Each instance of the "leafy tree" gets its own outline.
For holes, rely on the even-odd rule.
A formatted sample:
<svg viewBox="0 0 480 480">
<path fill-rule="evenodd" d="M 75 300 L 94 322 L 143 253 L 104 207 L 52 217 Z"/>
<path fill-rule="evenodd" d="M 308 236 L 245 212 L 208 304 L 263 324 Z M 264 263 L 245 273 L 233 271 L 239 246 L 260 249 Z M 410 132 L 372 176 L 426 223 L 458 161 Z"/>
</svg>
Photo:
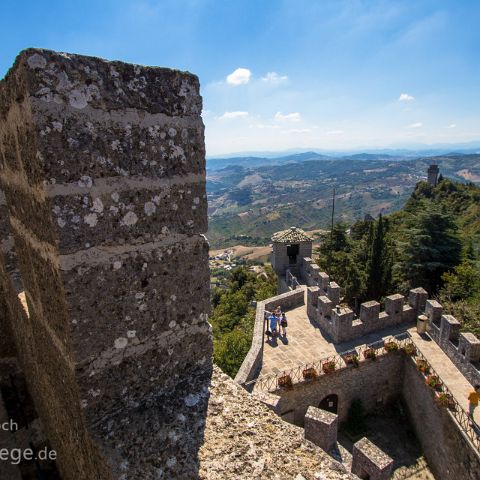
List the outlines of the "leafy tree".
<svg viewBox="0 0 480 480">
<path fill-rule="evenodd" d="M 214 341 L 214 360 L 225 372 L 233 377 L 240 367 L 250 347 L 253 331 L 255 316 L 254 300 L 258 301 L 276 295 L 277 278 L 271 266 L 264 266 L 264 272 L 259 274 L 249 271 L 247 266 L 241 266 L 231 271 L 225 280 L 227 286 L 226 290 L 214 289 L 212 293 L 212 304 L 213 310 L 210 320 L 212 326 Z"/>
<path fill-rule="evenodd" d="M 251 346 L 251 336 L 245 335 L 245 332 L 238 328 L 235 329 L 225 334 L 218 340 L 214 342 L 214 362 L 221 367 L 224 372 L 233 378 L 238 371 Z"/>
<path fill-rule="evenodd" d="M 406 226 L 406 241 L 401 246 L 401 262 L 396 265 L 407 288 L 422 286 L 431 293 L 435 293 L 441 284 L 441 276 L 456 266 L 460 262 L 461 243 L 456 233 L 457 227 L 452 216 L 434 204 L 423 204 L 421 209 L 414 215 L 410 219 Z"/>
<path fill-rule="evenodd" d="M 441 291 L 441 296 L 451 301 L 466 299 L 480 293 L 480 270 L 472 260 L 465 260 L 451 272 L 447 272 L 442 275 L 442 278 L 444 285 Z"/>
</svg>

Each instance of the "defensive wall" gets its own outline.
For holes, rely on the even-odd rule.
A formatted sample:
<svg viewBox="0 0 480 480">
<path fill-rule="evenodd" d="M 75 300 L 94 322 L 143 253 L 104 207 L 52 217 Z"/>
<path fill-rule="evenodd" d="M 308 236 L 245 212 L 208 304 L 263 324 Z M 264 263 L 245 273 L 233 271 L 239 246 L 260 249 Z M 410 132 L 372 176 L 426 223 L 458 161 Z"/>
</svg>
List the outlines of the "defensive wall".
<svg viewBox="0 0 480 480">
<path fill-rule="evenodd" d="M 255 322 L 251 347 L 238 372 L 235 378 L 236 382 L 242 385 L 256 378 L 261 368 L 264 343 L 264 333 L 266 329 L 265 324 L 265 312 L 270 311 L 279 306 L 283 309 L 290 309 L 304 304 L 304 299 L 305 293 L 303 289 L 297 289 L 268 299 L 263 301 L 257 302 Z"/>
<path fill-rule="evenodd" d="M 444 383 L 437 389 L 426 384 L 430 375 L 438 376 L 423 355 L 415 347 L 407 353 L 407 345 L 414 346 L 408 337 L 390 338 L 387 343 L 396 343 L 399 348 L 391 352 L 386 345 L 370 345 L 367 350 L 375 349 L 376 353 L 375 359 L 365 357 L 365 348 L 357 349 L 358 364 L 348 363 L 345 356 L 331 357 L 284 372 L 271 378 L 258 378 L 254 392 L 259 399 L 285 420 L 307 429 L 307 422 L 311 422 L 311 408 L 321 408 L 327 398 L 333 400 L 336 412 L 323 415 L 327 417 L 320 422 L 317 445 L 329 451 L 336 440 L 337 427 L 346 421 L 350 405 L 354 399 L 361 399 L 367 413 L 381 411 L 398 400 L 403 401 L 428 463 L 437 478 L 452 480 L 461 479 L 476 480 L 480 466 L 480 441 L 479 432 L 473 428 L 465 410 L 453 397 Z M 332 371 L 322 371 L 322 366 L 331 362 L 336 363 Z M 428 369 L 423 373 L 418 365 L 427 365 Z M 311 376 L 312 368 L 317 372 Z M 284 382 L 287 376 L 290 382 Z M 449 403 L 442 403 L 442 399 Z"/>
<path fill-rule="evenodd" d="M 331 467 L 331 459 L 311 443 L 303 440 L 303 430 L 284 422 L 212 365 L 212 342 L 207 317 L 209 310 L 208 244 L 203 234 L 207 228 L 204 133 L 198 78 L 188 73 L 31 48 L 21 53 L 0 87 L 0 283 L 0 419 L 12 418 L 5 409 L 4 382 L 15 376 L 25 384 L 25 396 L 34 400 L 26 427 L 30 432 L 45 429 L 45 439 L 57 453 L 57 465 L 63 480 L 189 479 L 311 477 L 315 471 L 333 480 L 355 478 Z M 20 432 L 0 432 L 1 447 L 22 448 L 29 444 L 23 427 Z M 1 480 L 21 480 L 20 470 L 2 460 L 0 467 Z M 303 300 L 303 290 L 274 301 L 287 306 Z M 286 441 L 281 453 L 272 458 L 268 447 L 281 437 Z"/>
<path fill-rule="evenodd" d="M 197 454 L 202 435 L 211 365 L 212 346 L 207 316 L 209 309 L 208 245 L 203 235 L 207 228 L 205 184 L 204 129 L 200 115 L 202 105 L 197 77 L 187 73 L 40 50 L 22 51 L 0 87 L 0 113 L 2 241 L 7 267 L 2 272 L 2 334 L 9 329 L 22 367 L 51 442 L 58 453 L 58 464 L 64 479 L 143 478 L 148 478 L 155 467 L 150 460 L 166 465 L 166 475 L 177 478 L 198 468 Z M 28 316 L 19 303 L 12 279 L 11 236 L 28 306 Z M 179 448 L 167 432 L 187 429 L 191 435 Z M 183 411 L 184 422 L 170 422 Z M 176 461 L 167 464 L 174 448 Z"/>
<path fill-rule="evenodd" d="M 437 300 L 428 300 L 426 303 L 425 314 L 428 319 L 428 331 L 430 335 L 447 355 L 472 385 L 480 384 L 480 340 L 473 334 L 469 332 L 460 332 L 461 323 L 451 315 L 442 315 L 443 307 Z"/>
</svg>

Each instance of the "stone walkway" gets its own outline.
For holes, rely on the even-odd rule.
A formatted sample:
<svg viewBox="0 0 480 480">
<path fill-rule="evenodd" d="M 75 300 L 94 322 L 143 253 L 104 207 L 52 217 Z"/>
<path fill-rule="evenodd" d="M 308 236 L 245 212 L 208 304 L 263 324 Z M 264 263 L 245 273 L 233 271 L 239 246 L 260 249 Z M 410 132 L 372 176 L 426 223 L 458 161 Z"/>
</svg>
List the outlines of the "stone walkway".
<svg viewBox="0 0 480 480">
<path fill-rule="evenodd" d="M 421 352 L 426 358 L 462 407 L 468 412 L 468 393 L 473 390 L 472 386 L 460 372 L 434 340 L 427 336 L 422 336 L 417 333 L 415 328 L 410 328 L 409 331 L 413 341 Z M 480 424 L 480 406 L 474 411 L 474 418 L 477 424 Z"/>
<path fill-rule="evenodd" d="M 318 327 L 310 323 L 307 317 L 305 304 L 286 312 L 288 324 L 286 337 L 282 336 L 276 338 L 264 344 L 263 363 L 260 375 L 262 376 L 274 373 L 277 374 L 285 370 L 318 360 L 337 353 L 334 345 L 325 339 Z"/>
<path fill-rule="evenodd" d="M 273 341 L 264 342 L 263 363 L 259 376 L 274 374 L 309 363 L 320 360 L 326 357 L 406 331 L 410 332 L 412 339 L 437 372 L 460 404 L 468 411 L 468 394 L 473 388 L 435 341 L 426 336 L 418 335 L 415 327 L 409 328 L 402 326 L 382 330 L 373 334 L 367 335 L 353 341 L 335 345 L 320 329 L 308 319 L 306 312 L 306 306 L 302 305 L 286 312 L 288 321 L 287 336 L 276 337 Z M 476 410 L 474 416 L 476 422 L 480 425 L 480 405 Z"/>
</svg>

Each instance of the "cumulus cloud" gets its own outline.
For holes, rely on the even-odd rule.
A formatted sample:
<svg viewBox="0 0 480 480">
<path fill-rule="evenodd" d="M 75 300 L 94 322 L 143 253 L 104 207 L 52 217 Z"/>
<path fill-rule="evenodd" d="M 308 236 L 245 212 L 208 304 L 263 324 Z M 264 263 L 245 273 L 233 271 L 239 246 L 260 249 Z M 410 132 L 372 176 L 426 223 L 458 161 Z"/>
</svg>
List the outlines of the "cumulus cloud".
<svg viewBox="0 0 480 480">
<path fill-rule="evenodd" d="M 244 111 L 232 111 L 230 112 L 226 111 L 226 112 L 218 118 L 223 119 L 231 119 L 244 118 L 248 117 L 248 112 Z"/>
<path fill-rule="evenodd" d="M 451 124 L 447 126 L 444 128 L 451 129 L 456 128 L 456 124 Z"/>
<path fill-rule="evenodd" d="M 327 135 L 341 135 L 345 132 L 342 130 L 331 130 L 326 132 Z"/>
<path fill-rule="evenodd" d="M 412 101 L 416 98 L 415 97 L 410 95 L 406 93 L 401 93 L 398 99 L 398 101 L 403 102 L 407 102 Z"/>
<path fill-rule="evenodd" d="M 271 84 L 277 84 L 288 81 L 288 77 L 284 75 L 279 75 L 278 73 L 274 72 L 268 72 L 265 76 L 261 78 L 262 81 Z"/>
<path fill-rule="evenodd" d="M 249 83 L 251 76 L 251 72 L 249 69 L 243 68 L 237 68 L 236 70 L 227 76 L 226 80 L 228 84 L 235 86 L 237 86 Z"/>
<path fill-rule="evenodd" d="M 414 128 L 421 128 L 423 125 L 424 124 L 420 122 L 416 122 L 411 124 L 406 128 L 416 129 Z"/>
<path fill-rule="evenodd" d="M 300 113 L 296 112 L 291 113 L 287 114 L 282 114 L 281 112 L 277 112 L 274 117 L 275 120 L 280 121 L 285 121 L 298 122 L 302 119 Z"/>
</svg>

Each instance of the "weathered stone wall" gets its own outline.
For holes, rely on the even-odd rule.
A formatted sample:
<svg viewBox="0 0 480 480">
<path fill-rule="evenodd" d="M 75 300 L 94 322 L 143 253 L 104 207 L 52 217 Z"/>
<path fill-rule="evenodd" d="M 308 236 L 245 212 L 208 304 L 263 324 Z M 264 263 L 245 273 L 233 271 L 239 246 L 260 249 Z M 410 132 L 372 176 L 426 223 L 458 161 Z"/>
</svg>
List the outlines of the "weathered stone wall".
<svg viewBox="0 0 480 480">
<path fill-rule="evenodd" d="M 205 442 L 200 451 L 200 474 L 202 479 L 220 480 L 270 479 L 274 480 L 294 479 L 317 480 L 321 479 L 336 480 L 352 480 L 358 478 L 345 470 L 344 466 L 337 462 L 310 441 L 304 441 L 304 430 L 285 422 L 228 377 L 215 368 L 213 373 L 205 436 Z"/>
<path fill-rule="evenodd" d="M 474 448 L 470 447 L 452 415 L 446 408 L 438 407 L 433 400 L 432 391 L 425 383 L 424 377 L 418 371 L 414 363 L 410 358 L 406 358 L 405 373 L 402 392 L 412 422 L 426 458 L 431 469 L 436 478 L 444 480 L 478 480 L 480 469 L 480 457 Z"/>
<path fill-rule="evenodd" d="M 473 385 L 480 384 L 480 340 L 474 334 L 467 332 L 460 332 L 460 322 L 450 315 L 442 315 L 443 311 L 442 305 L 434 300 L 428 300 L 426 303 L 425 313 L 428 318 L 428 332 L 431 336 L 448 356 L 469 382 Z"/>
<path fill-rule="evenodd" d="M 235 378 L 235 383 L 244 384 L 252 380 L 257 376 L 261 368 L 262 364 L 265 328 L 265 311 L 270 311 L 279 306 L 284 309 L 292 308 L 303 304 L 305 294 L 303 289 L 298 289 L 268 299 L 257 303 L 256 310 L 256 316 L 252 341 L 251 347 L 240 368 Z"/>
<path fill-rule="evenodd" d="M 204 137 L 198 79 L 190 74 L 167 69 L 145 67 L 41 50 L 22 51 L 0 87 L 1 184 L 4 191 L 30 315 L 26 317 L 9 306 L 17 349 L 25 353 L 22 362 L 52 442 L 59 455 L 59 464 L 65 479 L 110 478 L 110 467 L 114 477 L 137 478 L 191 478 L 198 469 L 197 451 L 202 441 L 208 383 L 211 370 L 211 340 L 207 317 L 209 309 L 208 245 L 202 234 L 207 230 Z M 189 432 L 179 445 L 177 431 Z"/>
<path fill-rule="evenodd" d="M 403 356 L 399 351 L 378 357 L 376 361 L 361 361 L 358 368 L 352 367 L 335 371 L 327 375 L 322 375 L 318 381 L 308 382 L 301 384 L 295 384 L 294 389 L 281 391 L 278 409 L 280 415 L 293 411 L 293 423 L 300 426 L 304 426 L 304 418 L 309 406 L 318 407 L 321 401 L 329 395 L 334 394 L 338 395 L 338 415 L 340 424 L 346 420 L 351 402 L 357 398 L 361 399 L 366 411 L 373 411 L 378 407 L 389 403 L 397 398 L 401 391 L 403 376 Z"/>
<path fill-rule="evenodd" d="M 361 306 L 360 315 L 356 316 L 354 311 L 349 308 L 338 305 L 340 300 L 340 287 L 334 282 L 330 282 L 328 276 L 323 272 L 315 272 L 314 276 L 318 281 L 318 285 L 308 287 L 308 306 L 307 313 L 310 319 L 320 325 L 332 338 L 335 343 L 340 343 L 359 338 L 366 334 L 403 323 L 413 322 L 418 314 L 423 310 L 419 305 L 418 297 L 426 297 L 426 292 L 422 289 L 411 290 L 407 304 L 405 304 L 405 298 L 399 294 L 389 295 L 385 300 L 385 311 L 380 312 L 380 304 L 375 301 L 364 302 Z M 310 279 L 314 278 L 310 275 Z"/>
</svg>

